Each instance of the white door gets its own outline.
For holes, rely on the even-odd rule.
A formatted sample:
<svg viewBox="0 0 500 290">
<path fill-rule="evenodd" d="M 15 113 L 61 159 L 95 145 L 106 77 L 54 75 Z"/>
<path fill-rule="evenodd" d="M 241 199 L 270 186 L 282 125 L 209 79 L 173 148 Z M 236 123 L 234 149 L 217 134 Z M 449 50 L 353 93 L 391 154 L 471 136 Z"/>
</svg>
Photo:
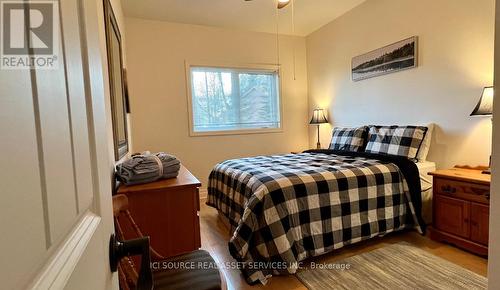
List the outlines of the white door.
<svg viewBox="0 0 500 290">
<path fill-rule="evenodd" d="M 0 289 L 118 289 L 117 277 L 109 270 L 108 248 L 109 238 L 113 231 L 111 192 L 113 157 L 111 122 L 102 0 L 38 1 L 55 4 L 58 9 L 54 10 L 57 69 L 0 69 L 0 231 Z M 20 31 L 30 36 L 31 44 L 20 53 L 34 54 L 33 45 L 38 45 L 30 29 L 41 24 L 39 15 L 35 1 L 26 1 L 20 8 L 28 13 L 11 13 L 9 17 L 27 17 L 31 21 Z M 18 48 L 23 42 L 23 38 L 17 38 Z M 10 28 L 12 32 L 19 28 Z"/>
</svg>

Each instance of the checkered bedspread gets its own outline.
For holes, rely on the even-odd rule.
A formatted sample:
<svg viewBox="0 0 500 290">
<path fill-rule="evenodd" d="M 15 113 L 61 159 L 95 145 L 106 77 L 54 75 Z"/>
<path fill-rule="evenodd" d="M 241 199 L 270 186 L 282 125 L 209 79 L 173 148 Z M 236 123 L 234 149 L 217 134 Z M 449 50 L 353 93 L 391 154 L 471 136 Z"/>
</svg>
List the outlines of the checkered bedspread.
<svg viewBox="0 0 500 290">
<path fill-rule="evenodd" d="M 383 159 L 323 153 L 302 153 L 285 155 L 252 157 L 225 161 L 215 166 L 209 177 L 207 204 L 217 209 L 229 219 L 234 231 L 229 243 L 229 249 L 234 258 L 245 265 L 243 271 L 249 283 L 261 282 L 265 284 L 271 274 L 295 273 L 300 262 L 307 258 L 320 255 L 347 245 L 405 228 L 416 227 L 420 232 L 418 208 L 411 201 L 421 197 L 411 196 L 420 189 L 411 191 L 404 174 L 396 164 Z M 419 183 L 411 186 L 419 187 Z"/>
</svg>

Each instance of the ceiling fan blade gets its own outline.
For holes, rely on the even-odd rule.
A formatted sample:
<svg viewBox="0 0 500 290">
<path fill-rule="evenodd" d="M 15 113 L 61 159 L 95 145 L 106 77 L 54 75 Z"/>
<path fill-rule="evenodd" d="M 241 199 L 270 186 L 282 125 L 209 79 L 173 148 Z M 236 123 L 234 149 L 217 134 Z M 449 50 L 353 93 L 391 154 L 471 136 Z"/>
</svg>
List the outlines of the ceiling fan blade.
<svg viewBox="0 0 500 290">
<path fill-rule="evenodd" d="M 277 8 L 280 9 L 281 9 L 287 6 L 290 2 L 290 0 L 278 0 L 278 3 Z M 243 1 L 248 2 L 252 1 L 254 0 L 245 0 Z"/>
</svg>

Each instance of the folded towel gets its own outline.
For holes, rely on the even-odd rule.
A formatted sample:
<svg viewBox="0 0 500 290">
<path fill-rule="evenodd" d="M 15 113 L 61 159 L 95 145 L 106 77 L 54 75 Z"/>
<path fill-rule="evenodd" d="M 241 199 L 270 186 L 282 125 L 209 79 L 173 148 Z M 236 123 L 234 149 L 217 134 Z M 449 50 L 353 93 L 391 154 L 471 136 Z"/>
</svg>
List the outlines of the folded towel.
<svg viewBox="0 0 500 290">
<path fill-rule="evenodd" d="M 136 155 L 120 164 L 116 166 L 118 179 L 128 185 L 152 182 L 159 179 L 176 177 L 180 169 L 180 161 L 175 156 L 162 152 L 152 154 L 148 152 L 145 152 L 139 155 Z"/>
<path fill-rule="evenodd" d="M 134 185 L 148 183 L 158 180 L 160 179 L 151 180 L 149 179 L 135 179 L 131 181 L 130 181 L 124 184 L 129 185 Z M 179 172 L 175 172 L 169 174 L 163 175 L 161 179 L 164 179 L 173 178 L 177 177 Z"/>
</svg>

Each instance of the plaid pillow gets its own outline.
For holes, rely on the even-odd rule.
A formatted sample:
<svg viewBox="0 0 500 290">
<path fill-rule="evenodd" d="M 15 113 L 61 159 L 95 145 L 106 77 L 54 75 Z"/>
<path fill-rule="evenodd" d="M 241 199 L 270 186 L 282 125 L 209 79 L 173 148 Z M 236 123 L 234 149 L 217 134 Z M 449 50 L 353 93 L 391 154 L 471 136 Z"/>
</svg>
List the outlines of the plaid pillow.
<svg viewBox="0 0 500 290">
<path fill-rule="evenodd" d="M 333 131 L 331 142 L 329 149 L 346 151 L 357 152 L 363 151 L 366 141 L 368 129 L 367 125 L 359 128 L 340 128 L 336 127 Z"/>
<path fill-rule="evenodd" d="M 422 143 L 428 129 L 427 127 L 419 126 L 369 126 L 368 141 L 365 151 L 369 153 L 383 154 L 403 156 L 413 160 L 416 160 L 417 155 Z"/>
</svg>

